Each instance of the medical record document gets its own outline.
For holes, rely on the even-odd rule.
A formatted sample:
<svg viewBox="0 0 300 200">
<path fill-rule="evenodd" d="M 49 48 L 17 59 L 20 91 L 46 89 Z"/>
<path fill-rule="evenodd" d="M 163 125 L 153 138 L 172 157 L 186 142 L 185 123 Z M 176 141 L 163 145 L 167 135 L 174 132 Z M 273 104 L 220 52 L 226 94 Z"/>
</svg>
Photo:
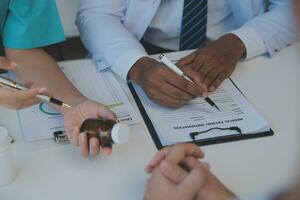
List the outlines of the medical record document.
<svg viewBox="0 0 300 200">
<path fill-rule="evenodd" d="M 158 140 L 160 141 L 154 141 L 162 146 L 172 145 L 176 143 L 198 141 L 206 141 L 223 138 L 234 138 L 246 135 L 253 135 L 261 133 L 265 133 L 270 131 L 270 126 L 266 119 L 252 106 L 241 92 L 230 79 L 226 79 L 223 83 L 215 92 L 209 94 L 209 96 L 216 104 L 220 109 L 220 111 L 209 105 L 203 98 L 199 97 L 189 102 L 179 109 L 172 109 L 160 106 L 154 103 L 150 100 L 139 86 L 133 83 L 130 87 L 133 94 L 150 132 L 155 135 L 154 139 Z"/>
<path fill-rule="evenodd" d="M 93 61 L 87 59 L 85 60 L 71 61 L 58 63 L 59 65 L 68 78 L 81 93 L 91 100 L 93 100 L 101 103 L 116 113 L 118 120 L 129 125 L 139 123 L 140 119 L 134 109 L 121 85 L 114 74 L 110 70 L 102 72 L 98 72 Z M 25 142 L 32 142 L 46 139 L 53 138 L 53 133 L 57 131 L 64 131 L 64 120 L 62 115 L 45 102 L 41 102 L 40 104 L 21 110 L 18 113 Z"/>
</svg>

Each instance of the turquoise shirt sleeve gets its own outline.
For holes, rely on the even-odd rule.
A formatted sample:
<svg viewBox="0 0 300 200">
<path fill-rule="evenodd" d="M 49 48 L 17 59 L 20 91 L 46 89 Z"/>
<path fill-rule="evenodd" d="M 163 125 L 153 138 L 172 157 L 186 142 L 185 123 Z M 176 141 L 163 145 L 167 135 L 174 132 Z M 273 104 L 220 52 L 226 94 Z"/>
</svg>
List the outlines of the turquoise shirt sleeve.
<svg viewBox="0 0 300 200">
<path fill-rule="evenodd" d="M 10 48 L 21 49 L 27 49 L 41 47 L 60 42 L 64 40 L 65 38 L 57 8 L 54 0 L 14 0 L 10 1 L 9 10 L 3 29 L 3 41 L 4 47 Z"/>
</svg>

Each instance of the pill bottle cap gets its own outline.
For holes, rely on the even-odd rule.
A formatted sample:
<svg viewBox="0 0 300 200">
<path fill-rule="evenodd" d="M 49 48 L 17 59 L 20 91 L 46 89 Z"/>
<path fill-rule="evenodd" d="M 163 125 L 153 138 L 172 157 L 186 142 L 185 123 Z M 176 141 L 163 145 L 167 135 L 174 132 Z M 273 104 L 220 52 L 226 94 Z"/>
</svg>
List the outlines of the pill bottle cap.
<svg viewBox="0 0 300 200">
<path fill-rule="evenodd" d="M 5 150 L 9 147 L 11 140 L 11 139 L 8 134 L 8 130 L 6 128 L 2 127 L 0 127 L 0 152 L 1 152 Z"/>
<path fill-rule="evenodd" d="M 111 135 L 112 139 L 115 144 L 122 144 L 127 143 L 130 137 L 130 131 L 129 127 L 126 124 L 118 123 L 114 125 L 111 131 Z"/>
</svg>

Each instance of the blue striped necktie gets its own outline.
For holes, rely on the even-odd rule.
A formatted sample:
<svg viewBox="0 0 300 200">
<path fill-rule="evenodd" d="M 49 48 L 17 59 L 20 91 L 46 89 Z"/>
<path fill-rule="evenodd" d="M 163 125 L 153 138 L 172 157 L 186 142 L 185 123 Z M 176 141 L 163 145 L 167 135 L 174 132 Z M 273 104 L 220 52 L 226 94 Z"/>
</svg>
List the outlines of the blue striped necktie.
<svg viewBox="0 0 300 200">
<path fill-rule="evenodd" d="M 180 50 L 184 50 L 195 49 L 202 47 L 205 43 L 206 42 L 207 22 L 207 0 L 184 0 L 184 6 L 182 19 L 182 23 L 180 41 Z"/>
</svg>

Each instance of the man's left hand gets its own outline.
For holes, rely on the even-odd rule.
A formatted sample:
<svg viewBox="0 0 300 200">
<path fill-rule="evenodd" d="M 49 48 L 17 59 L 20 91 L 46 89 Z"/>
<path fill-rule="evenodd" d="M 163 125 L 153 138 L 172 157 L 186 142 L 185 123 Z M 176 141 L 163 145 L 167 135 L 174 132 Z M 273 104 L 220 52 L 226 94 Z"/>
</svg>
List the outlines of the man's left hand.
<svg viewBox="0 0 300 200">
<path fill-rule="evenodd" d="M 200 49 L 199 49 L 181 60 L 176 64 L 182 68 L 190 67 L 199 72 L 200 79 L 202 79 L 204 84 L 206 85 L 210 92 L 214 91 L 220 86 L 223 81 L 231 75 L 234 70 L 237 63 L 246 53 L 246 49 L 242 41 L 235 35 L 230 33 L 223 36 L 217 40 Z"/>
</svg>

